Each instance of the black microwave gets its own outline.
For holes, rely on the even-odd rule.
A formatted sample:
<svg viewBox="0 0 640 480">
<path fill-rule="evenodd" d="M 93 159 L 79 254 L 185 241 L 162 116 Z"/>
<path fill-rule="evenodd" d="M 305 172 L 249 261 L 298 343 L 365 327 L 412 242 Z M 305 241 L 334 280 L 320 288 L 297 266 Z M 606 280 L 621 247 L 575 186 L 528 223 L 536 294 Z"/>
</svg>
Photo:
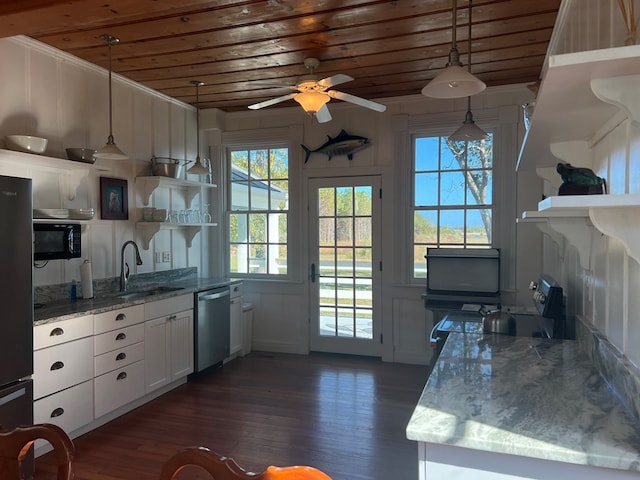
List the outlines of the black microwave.
<svg viewBox="0 0 640 480">
<path fill-rule="evenodd" d="M 79 258 L 81 255 L 81 225 L 68 223 L 34 223 L 33 227 L 34 233 L 34 260 L 43 260 L 64 259 Z"/>
</svg>

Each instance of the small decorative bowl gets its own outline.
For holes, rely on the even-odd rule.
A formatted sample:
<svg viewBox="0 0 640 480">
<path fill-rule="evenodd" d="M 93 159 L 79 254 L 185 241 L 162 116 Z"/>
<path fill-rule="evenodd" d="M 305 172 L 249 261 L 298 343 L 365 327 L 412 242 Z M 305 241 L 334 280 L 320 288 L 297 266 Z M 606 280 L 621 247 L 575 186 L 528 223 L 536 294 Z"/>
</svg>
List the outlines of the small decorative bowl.
<svg viewBox="0 0 640 480">
<path fill-rule="evenodd" d="M 5 137 L 5 144 L 8 149 L 22 152 L 40 154 L 46 150 L 48 139 L 39 137 L 24 135 L 9 135 Z"/>
<path fill-rule="evenodd" d="M 87 163 L 95 163 L 95 159 L 94 156 L 95 150 L 91 149 L 83 148 L 66 148 L 66 154 L 68 159 L 73 161 L 77 161 Z"/>
</svg>

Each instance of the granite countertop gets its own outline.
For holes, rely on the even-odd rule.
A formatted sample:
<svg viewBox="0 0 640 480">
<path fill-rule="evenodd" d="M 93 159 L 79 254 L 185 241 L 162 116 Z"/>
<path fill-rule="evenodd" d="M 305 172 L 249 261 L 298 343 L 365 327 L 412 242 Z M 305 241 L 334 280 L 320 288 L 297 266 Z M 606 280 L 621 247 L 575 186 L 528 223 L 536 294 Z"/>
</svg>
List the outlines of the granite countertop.
<svg viewBox="0 0 640 480">
<path fill-rule="evenodd" d="M 159 300 L 170 297 L 192 293 L 240 282 L 239 280 L 224 278 L 204 278 L 201 277 L 167 283 L 162 283 L 162 287 L 174 287 L 178 289 L 152 295 L 130 299 L 123 298 L 116 296 L 121 292 L 99 295 L 92 299 L 65 300 L 49 303 L 39 308 L 34 309 L 34 326 L 63 320 L 89 314 L 95 314 L 125 307 Z M 131 292 L 153 288 L 158 285 L 141 285 L 131 287 L 126 291 Z"/>
<path fill-rule="evenodd" d="M 406 429 L 407 438 L 412 440 L 584 465 L 626 470 L 640 471 L 640 428 L 593 366 L 591 361 L 581 350 L 577 341 L 555 340 L 487 334 L 451 333 L 432 372 Z"/>
</svg>

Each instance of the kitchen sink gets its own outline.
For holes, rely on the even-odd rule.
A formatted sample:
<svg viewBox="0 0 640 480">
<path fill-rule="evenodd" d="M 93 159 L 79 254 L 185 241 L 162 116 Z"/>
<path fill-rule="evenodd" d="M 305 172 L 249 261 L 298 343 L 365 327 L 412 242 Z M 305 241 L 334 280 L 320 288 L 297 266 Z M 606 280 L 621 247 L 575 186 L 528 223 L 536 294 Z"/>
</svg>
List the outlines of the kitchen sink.
<svg viewBox="0 0 640 480">
<path fill-rule="evenodd" d="M 183 287 L 179 287 L 157 286 L 159 287 L 154 287 L 147 290 L 143 290 L 127 292 L 123 292 L 116 295 L 119 298 L 127 300 L 131 300 L 135 299 L 142 298 L 165 293 L 182 290 L 185 288 Z"/>
</svg>

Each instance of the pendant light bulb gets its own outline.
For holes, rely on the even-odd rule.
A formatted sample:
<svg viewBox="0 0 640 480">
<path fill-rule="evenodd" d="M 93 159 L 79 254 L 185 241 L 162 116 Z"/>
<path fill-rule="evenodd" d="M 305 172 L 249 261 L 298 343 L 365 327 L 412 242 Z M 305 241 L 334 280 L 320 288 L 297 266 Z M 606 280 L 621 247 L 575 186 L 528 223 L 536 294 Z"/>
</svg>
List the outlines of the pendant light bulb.
<svg viewBox="0 0 640 480">
<path fill-rule="evenodd" d="M 94 158 L 98 159 L 115 160 L 124 160 L 129 158 L 116 144 L 113 135 L 112 94 L 112 58 L 111 51 L 112 45 L 119 43 L 120 39 L 107 35 L 103 35 L 102 38 L 108 46 L 108 74 L 109 96 L 109 134 L 107 142 L 105 145 L 94 153 Z"/>
<path fill-rule="evenodd" d="M 456 41 L 457 19 L 457 1 L 453 0 L 452 11 L 452 46 L 449 55 L 449 61 L 446 66 L 445 70 L 441 72 L 422 89 L 422 94 L 427 97 L 444 99 L 449 98 L 460 98 L 476 94 L 481 92 L 486 88 L 486 84 L 469 72 L 471 71 L 465 71 L 460 62 Z"/>
<path fill-rule="evenodd" d="M 194 163 L 187 171 L 188 174 L 196 174 L 200 175 L 209 173 L 209 170 L 202 164 L 199 153 L 200 144 L 199 137 L 200 128 L 199 127 L 199 87 L 205 84 L 204 82 L 195 80 L 189 82 L 196 87 L 196 141 L 197 151 L 195 161 Z"/>
</svg>

